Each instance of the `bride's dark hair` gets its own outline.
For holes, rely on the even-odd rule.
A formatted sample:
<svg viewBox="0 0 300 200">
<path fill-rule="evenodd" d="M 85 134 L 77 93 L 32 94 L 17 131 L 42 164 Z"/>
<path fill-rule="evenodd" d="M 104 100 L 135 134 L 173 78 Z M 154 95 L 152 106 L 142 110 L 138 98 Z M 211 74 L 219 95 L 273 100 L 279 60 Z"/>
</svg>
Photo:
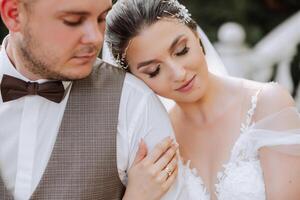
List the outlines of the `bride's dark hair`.
<svg viewBox="0 0 300 200">
<path fill-rule="evenodd" d="M 129 42 L 133 37 L 137 36 L 142 29 L 155 23 L 161 18 L 176 18 L 181 21 L 185 23 L 192 31 L 197 32 L 197 25 L 195 21 L 189 17 L 187 10 L 175 0 L 118 0 L 109 13 L 106 20 L 107 27 L 106 28 L 106 41 L 111 51 L 113 56 L 116 60 L 120 60 L 124 52 L 127 47 Z M 127 66 L 125 59 L 119 64 L 123 66 Z M 157 40 L 152 42 L 158 42 Z"/>
</svg>

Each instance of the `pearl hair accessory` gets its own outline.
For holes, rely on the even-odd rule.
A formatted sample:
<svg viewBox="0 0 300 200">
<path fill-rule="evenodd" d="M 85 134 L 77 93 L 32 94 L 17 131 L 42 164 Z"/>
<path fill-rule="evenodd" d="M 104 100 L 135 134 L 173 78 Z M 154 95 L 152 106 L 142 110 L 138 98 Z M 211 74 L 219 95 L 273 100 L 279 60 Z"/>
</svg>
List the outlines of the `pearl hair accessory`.
<svg viewBox="0 0 300 200">
<path fill-rule="evenodd" d="M 178 0 L 162 0 L 162 3 L 165 3 L 170 5 L 178 9 L 178 12 L 175 14 L 168 12 L 170 11 L 164 10 L 164 13 L 166 13 L 170 15 L 170 17 L 178 19 L 181 23 L 187 24 L 191 22 L 191 15 L 186 7 L 178 2 Z M 127 71 L 129 66 L 128 67 L 128 63 L 126 63 L 126 54 L 131 42 L 130 40 L 126 48 L 123 53 L 120 53 L 117 55 L 116 62 L 121 68 Z M 158 16 L 157 18 L 158 20 L 162 19 L 162 17 Z"/>
<path fill-rule="evenodd" d="M 171 13 L 167 11 L 163 11 L 166 13 L 170 15 L 171 17 L 179 19 L 181 22 L 186 24 L 190 22 L 192 19 L 191 20 L 191 15 L 186 7 L 178 2 L 178 0 L 164 0 L 161 2 L 166 3 L 173 6 L 179 10 L 178 13 L 174 14 Z M 161 17 L 158 17 L 158 19 L 161 19 Z"/>
</svg>

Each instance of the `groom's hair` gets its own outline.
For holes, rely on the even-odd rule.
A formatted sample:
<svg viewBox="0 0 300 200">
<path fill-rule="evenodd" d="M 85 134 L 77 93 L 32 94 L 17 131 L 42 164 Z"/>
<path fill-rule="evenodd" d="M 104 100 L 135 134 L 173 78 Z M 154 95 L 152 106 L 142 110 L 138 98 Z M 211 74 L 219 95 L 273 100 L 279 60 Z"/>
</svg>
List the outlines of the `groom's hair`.
<svg viewBox="0 0 300 200">
<path fill-rule="evenodd" d="M 179 4 L 176 0 L 118 0 L 109 13 L 106 19 L 106 41 L 115 59 L 119 59 L 120 55 L 122 55 L 127 47 L 130 40 L 134 37 L 138 35 L 142 29 L 155 23 L 161 18 L 176 18 L 184 22 L 193 32 L 197 33 L 197 24 L 193 19 L 185 20 L 187 16 L 181 13 L 188 10 L 183 10 L 183 6 Z M 122 63 L 126 65 L 128 63 Z"/>
</svg>

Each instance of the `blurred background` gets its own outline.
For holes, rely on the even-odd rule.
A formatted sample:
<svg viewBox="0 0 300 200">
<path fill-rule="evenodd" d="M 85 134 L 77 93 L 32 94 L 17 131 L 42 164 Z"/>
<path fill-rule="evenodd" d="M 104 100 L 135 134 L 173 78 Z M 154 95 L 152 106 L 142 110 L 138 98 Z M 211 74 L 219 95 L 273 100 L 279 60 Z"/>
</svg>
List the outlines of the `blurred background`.
<svg viewBox="0 0 300 200">
<path fill-rule="evenodd" d="M 264 82 L 275 81 L 285 86 L 296 100 L 299 111 L 300 109 L 300 17 L 300 0 L 203 0 L 178 0 L 188 8 L 192 16 L 214 44 L 228 70 L 231 75 Z M 1 20 L 0 25 L 0 34 L 1 40 L 8 33 Z"/>
<path fill-rule="evenodd" d="M 274 81 L 278 82 L 288 89 L 296 101 L 298 109 L 300 110 L 300 26 L 300 0 L 213 0 L 209 1 L 205 0 L 182 0 L 181 2 L 186 5 L 193 17 L 208 36 L 213 43 L 224 63 L 230 75 L 265 82 Z"/>
</svg>

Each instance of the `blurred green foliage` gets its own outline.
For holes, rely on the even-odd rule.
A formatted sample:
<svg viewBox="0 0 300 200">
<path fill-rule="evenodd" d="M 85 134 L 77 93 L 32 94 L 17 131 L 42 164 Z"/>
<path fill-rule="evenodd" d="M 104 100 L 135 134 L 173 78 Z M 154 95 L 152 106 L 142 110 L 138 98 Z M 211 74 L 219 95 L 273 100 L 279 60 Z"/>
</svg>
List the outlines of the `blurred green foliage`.
<svg viewBox="0 0 300 200">
<path fill-rule="evenodd" d="M 8 31 L 4 25 L 2 20 L 1 18 L 0 28 L 0 32 L 1 42 L 5 36 L 6 35 L 8 34 Z"/>
<path fill-rule="evenodd" d="M 180 0 L 191 12 L 193 17 L 207 34 L 212 41 L 216 41 L 218 28 L 225 22 L 232 21 L 239 23 L 245 28 L 247 35 L 247 42 L 252 45 L 259 41 L 261 38 L 286 19 L 296 12 L 300 10 L 300 0 L 213 0 L 209 1 L 205 0 Z"/>
</svg>

